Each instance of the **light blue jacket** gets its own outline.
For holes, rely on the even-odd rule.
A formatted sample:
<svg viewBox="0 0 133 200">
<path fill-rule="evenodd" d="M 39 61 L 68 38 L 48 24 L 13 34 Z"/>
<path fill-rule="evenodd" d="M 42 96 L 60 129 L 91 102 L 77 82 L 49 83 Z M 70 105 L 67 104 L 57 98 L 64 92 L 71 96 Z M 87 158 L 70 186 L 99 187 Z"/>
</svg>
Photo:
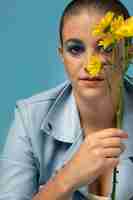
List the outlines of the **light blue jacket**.
<svg viewBox="0 0 133 200">
<path fill-rule="evenodd" d="M 45 184 L 49 178 L 55 175 L 58 170 L 70 159 L 77 150 L 83 141 L 83 136 L 80 124 L 79 117 L 74 98 L 70 81 L 67 81 L 55 88 L 23 100 L 17 101 L 14 120 L 11 125 L 6 143 L 2 154 L 0 158 L 0 200 L 31 200 L 34 195 L 38 192 L 40 186 Z M 129 138 L 126 142 L 127 148 L 121 157 L 121 161 L 118 168 L 119 169 L 117 189 L 117 200 L 129 200 L 133 195 L 133 165 L 132 161 L 133 155 L 133 88 L 128 82 L 125 87 L 124 98 L 125 103 L 123 128 L 128 132 Z M 73 195 L 73 200 L 80 200 L 86 199 L 87 193 L 87 187 L 85 186 L 78 189 Z"/>
</svg>

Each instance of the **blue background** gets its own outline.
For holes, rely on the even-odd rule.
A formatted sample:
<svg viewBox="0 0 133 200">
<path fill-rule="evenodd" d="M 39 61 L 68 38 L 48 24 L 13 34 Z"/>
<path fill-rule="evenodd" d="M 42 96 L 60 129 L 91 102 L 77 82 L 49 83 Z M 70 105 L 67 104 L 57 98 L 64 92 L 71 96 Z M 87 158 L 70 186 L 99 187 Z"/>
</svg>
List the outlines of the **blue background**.
<svg viewBox="0 0 133 200">
<path fill-rule="evenodd" d="M 6 138 L 11 121 L 14 115 L 15 102 L 19 99 L 25 98 L 37 93 L 55 86 L 67 78 L 66 77 L 63 66 L 58 55 L 58 31 L 59 21 L 62 11 L 65 6 L 69 1 L 65 0 L 56 1 L 56 3 L 50 1 L 38 0 L 0 0 L 0 70 L 0 138 L 0 151 L 1 151 Z M 133 15 L 133 4 L 132 0 L 123 0 L 122 2 L 128 7 L 131 15 Z M 131 69 L 129 74 L 133 73 Z"/>
</svg>

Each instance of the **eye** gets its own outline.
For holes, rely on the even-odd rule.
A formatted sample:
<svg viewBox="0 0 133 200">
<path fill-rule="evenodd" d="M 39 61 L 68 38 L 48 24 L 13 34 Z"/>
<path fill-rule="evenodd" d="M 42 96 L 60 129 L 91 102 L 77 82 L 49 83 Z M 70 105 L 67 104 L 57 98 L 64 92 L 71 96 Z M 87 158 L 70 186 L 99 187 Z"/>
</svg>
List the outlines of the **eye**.
<svg viewBox="0 0 133 200">
<path fill-rule="evenodd" d="M 82 41 L 75 39 L 74 39 L 70 41 L 65 44 L 65 48 L 67 52 L 68 52 L 72 55 L 74 56 L 78 56 L 82 54 L 82 52 L 83 54 L 85 50 L 85 46 Z"/>
<path fill-rule="evenodd" d="M 108 46 L 105 50 L 104 47 L 101 45 L 97 45 L 96 50 L 102 53 L 111 53 L 113 49 L 113 46 L 112 45 Z"/>
<path fill-rule="evenodd" d="M 85 50 L 84 46 L 82 45 L 73 45 L 71 46 L 66 50 L 73 55 L 78 55 L 82 54 Z"/>
</svg>

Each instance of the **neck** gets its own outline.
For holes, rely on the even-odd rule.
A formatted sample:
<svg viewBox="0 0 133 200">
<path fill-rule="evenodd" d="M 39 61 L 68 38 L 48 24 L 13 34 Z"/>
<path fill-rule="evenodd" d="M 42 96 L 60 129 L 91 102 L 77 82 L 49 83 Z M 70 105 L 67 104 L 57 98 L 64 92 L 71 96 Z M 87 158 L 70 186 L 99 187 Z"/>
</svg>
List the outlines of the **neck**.
<svg viewBox="0 0 133 200">
<path fill-rule="evenodd" d="M 111 100 L 109 96 L 101 97 L 103 98 L 98 98 L 95 100 L 93 99 L 85 101 L 83 98 L 81 98 L 75 94 L 74 94 L 77 106 L 79 111 L 81 126 L 84 130 L 89 130 L 85 132 L 92 132 L 103 129 L 115 127 L 115 110 Z"/>
</svg>

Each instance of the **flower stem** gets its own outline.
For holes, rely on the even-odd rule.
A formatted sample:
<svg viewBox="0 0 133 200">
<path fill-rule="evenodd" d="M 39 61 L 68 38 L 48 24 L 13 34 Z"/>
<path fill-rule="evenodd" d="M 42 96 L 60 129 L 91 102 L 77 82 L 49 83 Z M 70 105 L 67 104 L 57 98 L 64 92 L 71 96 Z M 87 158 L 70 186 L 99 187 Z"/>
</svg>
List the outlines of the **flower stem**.
<svg viewBox="0 0 133 200">
<path fill-rule="evenodd" d="M 115 200 L 116 190 L 117 176 L 116 177 L 117 173 L 117 168 L 114 168 L 113 177 L 113 185 L 111 199 L 114 200 Z"/>
<path fill-rule="evenodd" d="M 127 63 L 125 58 L 127 57 L 127 48 L 125 45 L 124 54 L 125 54 L 124 57 L 122 69 L 121 74 L 121 79 L 119 85 L 119 90 L 118 95 L 119 97 L 118 102 L 118 106 L 116 114 L 116 127 L 120 129 L 122 128 L 123 116 L 124 101 L 122 100 L 124 100 L 123 95 L 124 86 L 123 83 L 123 75 L 125 71 L 126 66 L 127 68 Z M 113 187 L 112 189 L 111 200 L 116 200 L 116 192 L 117 176 L 117 167 L 115 167 L 113 173 Z"/>
<path fill-rule="evenodd" d="M 123 79 L 120 84 L 119 93 L 119 100 L 118 109 L 116 115 L 116 127 L 118 128 L 122 128 L 123 114 Z M 114 168 L 113 175 L 113 185 L 111 197 L 112 200 L 116 200 L 116 192 L 117 176 L 117 168 Z"/>
</svg>

